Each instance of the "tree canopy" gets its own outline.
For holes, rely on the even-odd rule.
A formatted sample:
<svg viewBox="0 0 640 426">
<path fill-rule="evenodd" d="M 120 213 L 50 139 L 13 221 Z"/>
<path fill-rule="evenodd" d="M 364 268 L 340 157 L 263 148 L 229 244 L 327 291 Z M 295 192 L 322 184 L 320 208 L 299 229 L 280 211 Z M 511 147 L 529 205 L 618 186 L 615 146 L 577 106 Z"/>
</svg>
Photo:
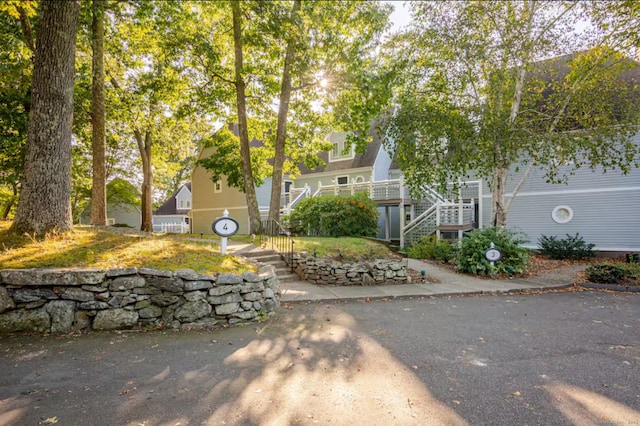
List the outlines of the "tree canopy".
<svg viewBox="0 0 640 426">
<path fill-rule="evenodd" d="M 550 182 L 564 182 L 576 168 L 603 166 L 607 169 L 617 168 L 627 173 L 635 160 L 639 148 L 629 141 L 638 128 L 638 99 L 636 74 L 629 72 L 638 65 L 609 46 L 603 34 L 579 29 L 586 11 L 592 11 L 587 3 L 481 1 L 477 2 L 421 2 L 413 4 L 414 22 L 407 32 L 398 36 L 391 52 L 402 59 L 400 85 L 396 95 L 397 108 L 387 133 L 387 144 L 392 145 L 407 182 L 417 195 L 427 185 L 445 187 L 449 183 L 473 176 L 487 179 L 493 192 L 492 225 L 505 226 L 510 204 L 532 167 L 541 166 Z M 517 173 L 521 178 L 507 201 L 505 196 L 507 178 Z"/>
</svg>

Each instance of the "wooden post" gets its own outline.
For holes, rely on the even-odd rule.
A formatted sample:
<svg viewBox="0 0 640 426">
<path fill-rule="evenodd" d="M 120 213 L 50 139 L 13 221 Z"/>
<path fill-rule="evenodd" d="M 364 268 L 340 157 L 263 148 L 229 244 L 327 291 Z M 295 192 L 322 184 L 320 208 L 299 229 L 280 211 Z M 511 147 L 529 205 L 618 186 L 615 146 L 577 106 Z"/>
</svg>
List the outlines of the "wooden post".
<svg viewBox="0 0 640 426">
<path fill-rule="evenodd" d="M 478 224 L 478 228 L 481 229 L 483 226 L 483 182 L 480 178 L 480 180 L 478 180 L 478 216 L 477 220 Z"/>
<path fill-rule="evenodd" d="M 387 204 L 385 207 L 385 239 L 386 241 L 390 241 L 390 222 L 389 207 Z"/>
</svg>

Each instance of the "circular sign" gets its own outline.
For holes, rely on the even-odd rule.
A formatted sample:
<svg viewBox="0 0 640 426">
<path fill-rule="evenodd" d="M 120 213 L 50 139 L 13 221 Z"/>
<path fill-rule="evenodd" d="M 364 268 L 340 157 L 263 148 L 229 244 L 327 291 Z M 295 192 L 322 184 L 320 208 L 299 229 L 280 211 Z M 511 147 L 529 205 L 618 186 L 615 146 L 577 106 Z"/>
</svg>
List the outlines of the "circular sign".
<svg viewBox="0 0 640 426">
<path fill-rule="evenodd" d="M 229 237 L 234 235 L 238 232 L 239 226 L 238 222 L 234 219 L 230 217 L 220 217 L 215 220 L 212 225 L 212 230 L 218 235 L 222 237 Z"/>
<path fill-rule="evenodd" d="M 499 250 L 495 248 L 489 248 L 485 253 L 485 257 L 488 261 L 493 262 L 500 260 L 502 255 L 500 251 L 501 250 Z"/>
</svg>

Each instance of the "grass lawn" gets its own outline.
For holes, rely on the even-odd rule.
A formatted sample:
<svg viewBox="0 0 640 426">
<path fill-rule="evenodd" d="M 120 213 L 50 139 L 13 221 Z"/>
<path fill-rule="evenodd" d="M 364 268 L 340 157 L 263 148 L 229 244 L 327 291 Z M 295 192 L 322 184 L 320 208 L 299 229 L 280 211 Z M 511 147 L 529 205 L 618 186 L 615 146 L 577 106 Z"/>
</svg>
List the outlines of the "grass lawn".
<svg viewBox="0 0 640 426">
<path fill-rule="evenodd" d="M 337 238 L 325 237 L 293 237 L 294 241 L 294 248 L 296 252 L 306 251 L 312 255 L 315 248 L 317 257 L 338 257 L 347 260 L 368 260 L 392 257 L 392 252 L 385 244 L 363 238 L 351 237 L 341 237 Z"/>
<path fill-rule="evenodd" d="M 145 267 L 166 270 L 189 268 L 202 273 L 239 273 L 256 270 L 255 266 L 237 257 L 220 254 L 217 242 L 212 238 L 204 238 L 200 241 L 193 241 L 180 236 L 160 234 L 117 233 L 90 227 L 77 227 L 71 232 L 40 239 L 27 235 L 15 235 L 7 233 L 11 222 L 0 222 L 0 269 L 17 269 L 43 267 L 93 267 L 100 268 Z"/>
</svg>

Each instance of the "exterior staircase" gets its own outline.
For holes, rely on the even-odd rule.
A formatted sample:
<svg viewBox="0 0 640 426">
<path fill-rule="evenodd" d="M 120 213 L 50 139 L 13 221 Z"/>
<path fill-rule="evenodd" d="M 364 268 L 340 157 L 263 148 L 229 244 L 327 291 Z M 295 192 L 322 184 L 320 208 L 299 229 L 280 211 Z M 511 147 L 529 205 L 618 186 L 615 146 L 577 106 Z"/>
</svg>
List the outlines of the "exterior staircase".
<svg viewBox="0 0 640 426">
<path fill-rule="evenodd" d="M 259 264 L 270 265 L 274 266 L 278 279 L 281 283 L 299 281 L 298 276 L 294 273 L 291 272 L 291 268 L 287 264 L 275 250 L 267 249 L 259 249 L 242 253 L 243 256 Z"/>
</svg>

